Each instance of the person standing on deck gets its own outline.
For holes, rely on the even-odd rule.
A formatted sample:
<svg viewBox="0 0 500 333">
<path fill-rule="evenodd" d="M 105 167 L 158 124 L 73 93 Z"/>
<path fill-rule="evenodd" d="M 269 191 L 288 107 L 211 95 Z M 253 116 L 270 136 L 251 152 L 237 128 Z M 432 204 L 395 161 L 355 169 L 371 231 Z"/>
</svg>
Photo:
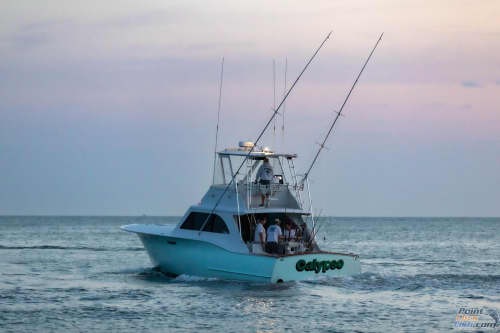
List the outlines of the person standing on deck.
<svg viewBox="0 0 500 333">
<path fill-rule="evenodd" d="M 279 244 L 279 240 L 283 238 L 283 236 L 281 228 L 279 224 L 280 224 L 280 220 L 279 219 L 275 219 L 275 223 L 268 227 L 267 231 L 267 235 L 266 252 L 276 254 L 283 254 L 283 249 L 280 249 Z"/>
<path fill-rule="evenodd" d="M 264 216 L 258 220 L 256 228 L 254 234 L 254 241 L 255 243 L 259 242 L 262 246 L 262 250 L 265 251 L 266 234 L 265 225 L 268 219 Z"/>
<path fill-rule="evenodd" d="M 284 237 L 286 241 L 294 241 L 296 237 L 296 229 L 292 227 L 292 223 L 290 221 L 286 221 L 285 224 Z"/>
<path fill-rule="evenodd" d="M 274 172 L 272 167 L 267 157 L 265 157 L 263 163 L 260 167 L 257 173 L 255 183 L 259 182 L 260 185 L 264 185 L 265 187 L 264 191 L 261 191 L 261 203 L 258 207 L 262 207 L 265 205 L 266 199 L 268 199 L 270 194 L 269 187 L 270 184 L 273 179 L 274 175 Z"/>
</svg>

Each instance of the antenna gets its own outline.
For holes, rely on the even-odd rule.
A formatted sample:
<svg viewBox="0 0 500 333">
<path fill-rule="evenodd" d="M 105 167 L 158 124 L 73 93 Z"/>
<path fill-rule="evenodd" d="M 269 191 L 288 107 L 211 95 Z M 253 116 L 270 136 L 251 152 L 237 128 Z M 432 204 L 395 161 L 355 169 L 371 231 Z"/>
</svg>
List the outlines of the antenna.
<svg viewBox="0 0 500 333">
<path fill-rule="evenodd" d="M 281 101 L 278 106 L 274 111 L 272 115 L 254 142 L 254 145 L 250 149 L 243 160 L 231 179 L 229 183 L 225 186 L 224 190 L 214 205 L 210 213 L 204 222 L 200 229 L 200 233 L 219 204 L 229 188 L 234 181 L 236 176 L 239 172 L 257 145 L 257 144 L 264 134 L 278 113 L 279 110 L 288 97 L 295 86 L 323 46 L 330 37 L 333 32 L 329 32 L 322 42 L 315 51 L 304 67 L 291 86 Z"/>
<path fill-rule="evenodd" d="M 305 181 L 308 178 L 309 174 L 318 158 L 321 152 L 325 146 L 325 144 L 331 133 L 337 121 L 342 114 L 343 109 L 346 104 L 358 81 L 365 68 L 382 38 L 384 33 L 382 33 L 374 46 L 365 62 L 360 71 L 349 91 L 340 109 L 336 114 L 336 116 L 333 121 L 331 125 L 314 158 L 306 173 L 304 175 L 301 181 L 303 185 Z"/>
<path fill-rule="evenodd" d="M 286 104 L 285 102 L 283 106 L 282 117 L 282 125 L 281 127 L 282 131 L 282 149 L 284 149 L 285 133 L 285 118 Z M 283 95 L 285 95 L 287 86 L 287 70 L 288 64 L 287 57 L 285 57 L 284 79 L 284 81 Z"/>
<path fill-rule="evenodd" d="M 274 58 L 273 61 L 273 113 L 276 108 L 276 62 Z M 273 138 L 272 149 L 276 149 L 276 117 L 273 122 Z"/>
<path fill-rule="evenodd" d="M 213 167 L 213 171 L 212 184 L 215 183 L 215 179 L 216 161 L 217 155 L 218 137 L 219 129 L 220 115 L 221 107 L 222 93 L 223 77 L 224 61 L 224 57 L 222 57 L 221 64 L 221 68 L 219 86 L 218 106 L 217 119 L 216 132 L 215 139 L 214 156 Z"/>
<path fill-rule="evenodd" d="M 276 62 L 274 58 L 273 61 L 273 110 L 276 109 Z"/>
</svg>

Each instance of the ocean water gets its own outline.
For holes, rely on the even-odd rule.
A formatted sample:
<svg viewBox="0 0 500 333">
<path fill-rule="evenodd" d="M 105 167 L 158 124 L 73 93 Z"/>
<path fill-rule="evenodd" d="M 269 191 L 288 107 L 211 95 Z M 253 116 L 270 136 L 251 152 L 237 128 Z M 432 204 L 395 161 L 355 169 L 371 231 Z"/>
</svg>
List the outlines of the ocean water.
<svg viewBox="0 0 500 333">
<path fill-rule="evenodd" d="M 237 282 L 186 276 L 170 278 L 152 269 L 150 261 L 137 236 L 121 231 L 119 225 L 133 223 L 177 223 L 176 217 L 0 217 L 0 332 L 98 332 L 109 331 L 132 332 L 182 332 L 201 331 L 224 332 L 403 332 L 452 331 L 458 307 L 495 309 L 500 312 L 500 218 L 326 218 L 321 221 L 319 241 L 323 249 L 358 253 L 361 257 L 363 274 L 354 277 L 324 279 L 319 281 L 286 283 L 277 285 Z"/>
</svg>

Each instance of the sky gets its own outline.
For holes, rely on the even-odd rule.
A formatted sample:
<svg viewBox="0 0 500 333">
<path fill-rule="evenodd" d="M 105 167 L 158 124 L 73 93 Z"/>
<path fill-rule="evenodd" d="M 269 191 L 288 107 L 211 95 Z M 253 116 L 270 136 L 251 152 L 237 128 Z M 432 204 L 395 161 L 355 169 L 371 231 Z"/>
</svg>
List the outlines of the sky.
<svg viewBox="0 0 500 333">
<path fill-rule="evenodd" d="M 262 144 L 298 154 L 297 169 L 305 172 L 335 112 L 339 109 L 366 56 L 383 31 L 383 39 L 349 101 L 328 146 L 310 176 L 314 208 L 324 215 L 343 216 L 500 216 L 500 12 L 499 0 L 381 1 L 134 1 L 2 0 L 0 8 L 0 215 L 182 215 L 189 205 L 197 203 L 210 185 L 217 113 L 218 86 L 221 58 L 225 58 L 219 148 L 234 146 L 241 140 L 254 140 L 270 116 L 273 105 L 273 59 L 276 63 L 276 88 L 280 97 L 283 92 L 286 60 L 288 86 L 329 31 L 334 32 L 286 102 L 284 133 L 268 131 Z"/>
</svg>

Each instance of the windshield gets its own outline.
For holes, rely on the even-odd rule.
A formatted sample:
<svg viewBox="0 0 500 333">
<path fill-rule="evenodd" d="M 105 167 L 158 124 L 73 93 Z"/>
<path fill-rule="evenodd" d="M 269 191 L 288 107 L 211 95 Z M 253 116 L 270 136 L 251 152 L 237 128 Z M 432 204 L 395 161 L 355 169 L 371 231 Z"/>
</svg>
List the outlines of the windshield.
<svg viewBox="0 0 500 333">
<path fill-rule="evenodd" d="M 245 156 L 219 154 L 215 170 L 214 185 L 219 184 L 229 184 L 231 180 L 244 160 L 245 160 Z M 260 157 L 252 157 L 247 159 L 237 175 L 234 179 L 240 184 L 255 181 L 259 168 L 264 164 L 264 158 Z M 268 156 L 269 162 L 272 168 L 273 174 L 273 183 L 277 183 L 286 184 L 285 176 L 282 161 L 283 158 L 278 156 Z"/>
</svg>

